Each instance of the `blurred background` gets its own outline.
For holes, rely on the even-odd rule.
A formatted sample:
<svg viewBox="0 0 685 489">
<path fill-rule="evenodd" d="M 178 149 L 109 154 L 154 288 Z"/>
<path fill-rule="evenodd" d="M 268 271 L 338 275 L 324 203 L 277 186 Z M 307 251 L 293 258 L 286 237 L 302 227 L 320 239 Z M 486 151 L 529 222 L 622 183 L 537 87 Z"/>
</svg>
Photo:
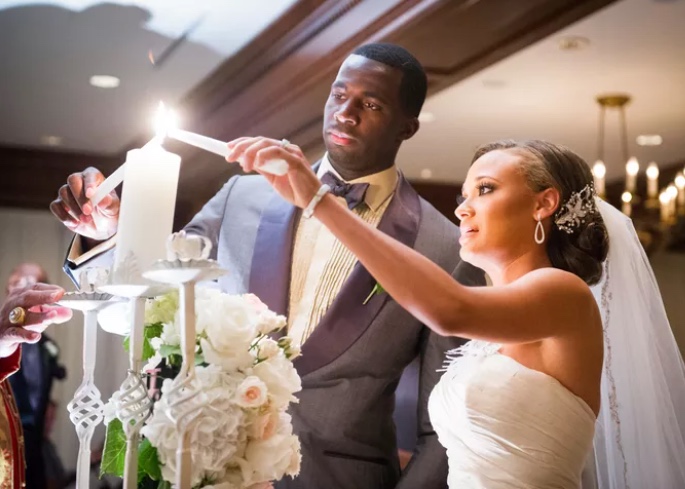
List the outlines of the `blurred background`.
<svg viewBox="0 0 685 489">
<path fill-rule="evenodd" d="M 340 63 L 356 46 L 373 41 L 389 41 L 405 46 L 424 64 L 429 78 L 429 97 L 423 109 L 420 132 L 403 146 L 397 163 L 422 195 L 454 221 L 455 199 L 477 145 L 501 138 L 540 138 L 567 145 L 593 165 L 597 188 L 604 187 L 606 199 L 632 216 L 655 271 L 677 341 L 685 351 L 685 176 L 685 0 L 261 0 L 253 3 L 230 0 L 134 0 L 111 3 L 85 0 L 5 1 L 0 1 L 0 279 L 6 283 L 14 267 L 25 261 L 40 263 L 53 283 L 72 289 L 61 268 L 71 236 L 49 213 L 48 206 L 69 174 L 94 165 L 109 175 L 125 160 L 127 150 L 142 146 L 152 135 L 152 118 L 160 99 L 178 112 L 182 128 L 224 140 L 250 134 L 286 138 L 302 147 L 313 162 L 324 153 L 321 131 L 323 105 Z M 75 467 L 78 443 L 65 408 L 81 379 L 81 316 L 49 330 L 67 377 L 54 383 L 51 396 L 57 408 L 51 438 L 67 471 Z M 183 157 L 175 223 L 177 229 L 187 222 L 235 171 L 218 157 L 171 141 L 165 147 Z M 97 383 L 105 400 L 121 382 L 128 364 L 119 338 L 101 330 L 98 351 Z M 401 394 L 398 400 L 400 427 L 412 426 L 415 400 Z M 400 428 L 401 446 L 411 448 L 412 438 Z M 98 430 L 92 447 L 101 445 L 105 430 Z M 416 379 L 409 374 L 403 382 L 409 387 Z"/>
</svg>

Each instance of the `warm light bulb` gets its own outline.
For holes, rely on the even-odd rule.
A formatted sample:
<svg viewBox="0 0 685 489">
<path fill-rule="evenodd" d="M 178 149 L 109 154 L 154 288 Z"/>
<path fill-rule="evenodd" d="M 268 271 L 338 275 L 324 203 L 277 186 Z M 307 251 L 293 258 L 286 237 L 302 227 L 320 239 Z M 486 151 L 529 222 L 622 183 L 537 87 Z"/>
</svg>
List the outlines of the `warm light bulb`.
<svg viewBox="0 0 685 489">
<path fill-rule="evenodd" d="M 678 189 L 685 189 L 685 175 L 681 172 L 676 175 L 675 180 L 675 184 Z"/>
<path fill-rule="evenodd" d="M 634 157 L 631 157 L 628 161 L 626 165 L 626 170 L 629 175 L 634 176 L 638 174 L 639 170 L 639 164 L 638 160 Z"/>
<path fill-rule="evenodd" d="M 659 169 L 656 163 L 655 162 L 651 162 L 648 166 L 646 172 L 648 179 L 652 179 L 653 180 L 658 178 L 659 174 Z"/>
<path fill-rule="evenodd" d="M 598 160 L 594 165 L 592 170 L 594 177 L 599 178 L 604 178 L 606 174 L 606 167 L 602 160 Z"/>
<path fill-rule="evenodd" d="M 675 185 L 672 184 L 667 187 L 666 192 L 671 199 L 675 199 L 676 198 L 678 194 L 678 190 Z"/>
<path fill-rule="evenodd" d="M 632 200 L 632 195 L 631 193 L 626 191 L 627 192 L 623 192 L 621 198 L 622 202 L 626 203 L 630 203 Z"/>
<path fill-rule="evenodd" d="M 659 196 L 659 200 L 663 206 L 669 203 L 671 199 L 667 192 L 668 191 L 662 191 Z"/>
</svg>

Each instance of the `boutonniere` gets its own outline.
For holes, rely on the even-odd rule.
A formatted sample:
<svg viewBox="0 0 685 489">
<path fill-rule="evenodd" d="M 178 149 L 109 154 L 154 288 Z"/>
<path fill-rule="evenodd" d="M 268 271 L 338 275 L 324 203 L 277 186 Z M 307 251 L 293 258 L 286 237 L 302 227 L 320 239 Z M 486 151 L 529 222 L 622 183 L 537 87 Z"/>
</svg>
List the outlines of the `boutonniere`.
<svg viewBox="0 0 685 489">
<path fill-rule="evenodd" d="M 377 282 L 376 282 L 375 286 L 365 300 L 364 299 L 363 305 L 366 305 L 374 295 L 378 295 L 382 294 L 386 292 L 384 288 Z"/>
</svg>

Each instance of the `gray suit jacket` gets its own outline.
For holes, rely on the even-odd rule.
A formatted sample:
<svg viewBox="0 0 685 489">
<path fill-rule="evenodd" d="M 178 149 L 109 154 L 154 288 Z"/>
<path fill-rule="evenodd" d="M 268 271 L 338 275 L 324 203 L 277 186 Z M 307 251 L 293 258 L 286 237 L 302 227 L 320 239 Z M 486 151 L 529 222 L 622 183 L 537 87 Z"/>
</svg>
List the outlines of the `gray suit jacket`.
<svg viewBox="0 0 685 489">
<path fill-rule="evenodd" d="M 438 379 L 445 352 L 461 344 L 463 340 L 435 335 L 385 294 L 374 296 L 366 305 L 362 304 L 377 282 L 358 262 L 336 299 L 302 348 L 302 355 L 294 363 L 303 381 L 298 403 L 291 407 L 295 431 L 301 440 L 303 461 L 300 475 L 295 480 L 288 478 L 275 485 L 279 489 L 434 489 L 446 487 L 447 471 L 446 455 L 431 426 L 427 411 L 428 396 Z M 215 257 L 230 273 L 220 281 L 223 290 L 229 293 L 251 292 L 257 295 L 275 312 L 287 314 L 294 230 L 301 211 L 280 198 L 261 176 L 240 176 L 232 178 L 186 227 L 187 231 L 208 236 L 214 244 Z M 458 254 L 458 228 L 417 195 L 406 180 L 401 176 L 397 191 L 377 228 L 419 251 L 467 285 L 484 285 L 483 272 L 460 262 Z M 418 432 L 419 441 L 412 461 L 400 479 L 393 412 L 395 390 L 404 369 L 418 354 L 420 361 Z"/>
</svg>

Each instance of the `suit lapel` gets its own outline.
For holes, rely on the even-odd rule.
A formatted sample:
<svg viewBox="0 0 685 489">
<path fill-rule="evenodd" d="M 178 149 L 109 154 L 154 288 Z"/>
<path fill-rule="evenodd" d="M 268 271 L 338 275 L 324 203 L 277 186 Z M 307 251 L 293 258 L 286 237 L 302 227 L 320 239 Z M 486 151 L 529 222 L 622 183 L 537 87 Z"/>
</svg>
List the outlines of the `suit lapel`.
<svg viewBox="0 0 685 489">
<path fill-rule="evenodd" d="M 259 223 L 252 260 L 248 289 L 265 303 L 274 312 L 284 315 L 288 313 L 288 297 L 290 282 L 295 223 L 299 214 L 298 209 L 274 193 L 263 212 Z"/>
<path fill-rule="evenodd" d="M 248 288 L 249 292 L 254 294 L 273 311 L 282 315 L 288 315 L 289 293 L 291 274 L 295 227 L 301 213 L 299 209 L 290 204 L 274 192 L 261 216 L 258 229 L 252 258 Z M 312 168 L 316 172 L 320 164 L 320 160 Z M 281 330 L 275 337 L 283 336 L 286 332 Z"/>
<path fill-rule="evenodd" d="M 363 303 L 376 284 L 375 280 L 358 261 L 336 298 L 310 337 L 302 347 L 302 355 L 293 361 L 300 376 L 305 375 L 332 362 L 354 344 L 370 325 L 388 298 L 387 294 L 376 295 L 364 305 Z M 418 231 L 421 214 L 419 196 L 401 174 L 398 187 L 379 224 L 378 229 L 408 246 L 413 247 Z"/>
</svg>

